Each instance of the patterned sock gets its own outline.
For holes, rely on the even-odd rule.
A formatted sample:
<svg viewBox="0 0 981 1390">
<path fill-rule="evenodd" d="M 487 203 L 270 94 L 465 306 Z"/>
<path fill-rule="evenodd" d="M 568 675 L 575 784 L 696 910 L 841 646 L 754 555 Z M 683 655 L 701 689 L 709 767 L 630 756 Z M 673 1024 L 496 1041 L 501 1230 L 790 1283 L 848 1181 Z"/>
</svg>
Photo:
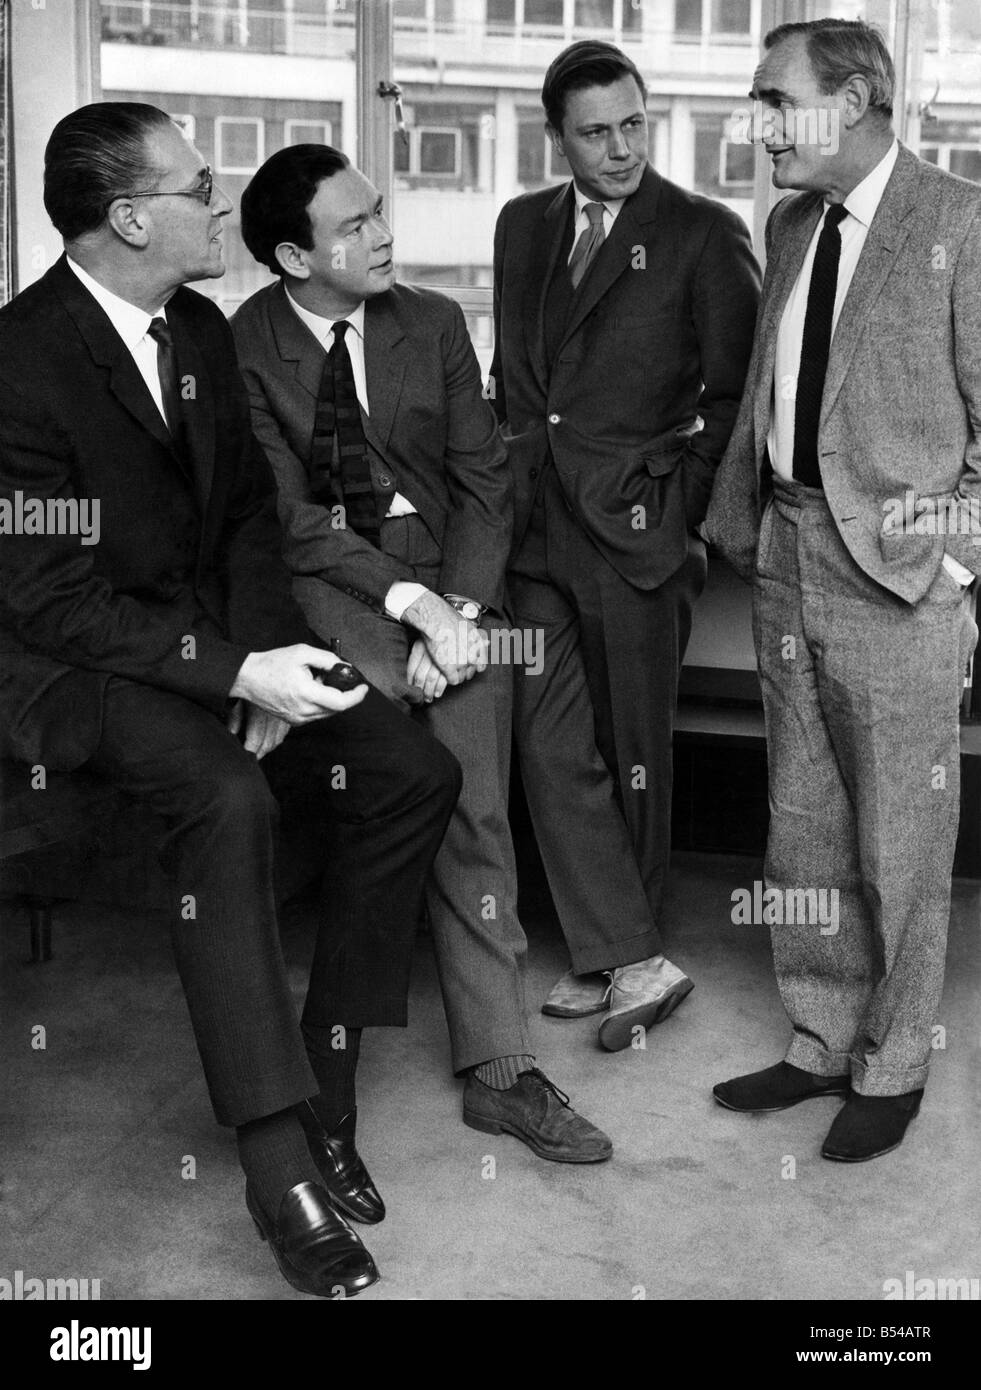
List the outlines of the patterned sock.
<svg viewBox="0 0 981 1390">
<path fill-rule="evenodd" d="M 302 1030 L 309 1060 L 319 1086 L 319 1095 L 311 1098 L 310 1103 L 319 1121 L 328 1133 L 332 1133 L 341 1121 L 356 1105 L 356 1089 L 355 1082 L 362 1029 L 346 1027 L 343 1048 L 334 1048 L 332 1032 L 327 1037 L 304 1025 Z"/>
<path fill-rule="evenodd" d="M 300 1182 L 321 1183 L 320 1176 L 309 1152 L 304 1132 L 293 1109 L 287 1109 L 236 1127 L 236 1137 L 241 1165 L 263 1211 L 273 1222 L 277 1218 L 282 1196 Z"/>
<path fill-rule="evenodd" d="M 473 1072 L 477 1079 L 489 1087 L 498 1090 L 509 1089 L 516 1084 L 520 1074 L 533 1068 L 535 1064 L 535 1057 L 524 1053 L 495 1058 L 474 1067 Z"/>
</svg>

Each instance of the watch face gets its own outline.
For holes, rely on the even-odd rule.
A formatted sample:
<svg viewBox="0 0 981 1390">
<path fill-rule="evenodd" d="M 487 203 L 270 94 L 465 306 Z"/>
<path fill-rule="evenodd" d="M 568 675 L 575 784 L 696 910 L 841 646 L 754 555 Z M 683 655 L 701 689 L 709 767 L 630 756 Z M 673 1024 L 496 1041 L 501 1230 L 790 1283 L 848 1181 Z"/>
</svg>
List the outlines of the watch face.
<svg viewBox="0 0 981 1390">
<path fill-rule="evenodd" d="M 480 608 L 478 604 L 472 601 L 464 604 L 460 610 L 462 615 L 469 621 L 476 621 L 480 615 Z"/>
</svg>

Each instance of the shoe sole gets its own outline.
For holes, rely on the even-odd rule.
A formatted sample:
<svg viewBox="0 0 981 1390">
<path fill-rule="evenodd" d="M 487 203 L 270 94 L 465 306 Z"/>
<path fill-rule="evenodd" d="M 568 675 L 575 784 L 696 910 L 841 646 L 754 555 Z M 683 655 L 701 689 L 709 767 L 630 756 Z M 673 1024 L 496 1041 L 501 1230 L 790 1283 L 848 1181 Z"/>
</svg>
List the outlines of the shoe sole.
<svg viewBox="0 0 981 1390">
<path fill-rule="evenodd" d="M 849 1095 L 851 1089 L 847 1087 L 834 1087 L 802 1095 L 778 1105 L 763 1107 L 747 1107 L 735 1105 L 721 1098 L 713 1092 L 713 1097 L 717 1104 L 728 1110 L 736 1113 L 755 1114 L 767 1114 L 776 1113 L 793 1107 L 808 1100 L 819 1099 L 826 1096 L 839 1097 L 845 1097 Z"/>
<path fill-rule="evenodd" d="M 686 978 L 673 985 L 658 1001 L 639 1006 L 608 1020 L 600 1026 L 598 1037 L 600 1043 L 606 1050 L 613 1051 L 623 1050 L 631 1043 L 634 1029 L 641 1026 L 646 1030 L 664 1021 L 691 992 L 694 987 L 692 981 Z"/>
<path fill-rule="evenodd" d="M 574 1019 L 592 1016 L 598 1013 L 607 1012 L 610 1007 L 609 1000 L 590 1007 L 577 1008 L 558 1005 L 543 1004 L 541 1011 L 543 1015 L 568 1019 Z"/>
<path fill-rule="evenodd" d="M 535 1155 L 545 1160 L 563 1163 L 578 1164 L 596 1163 L 606 1161 L 612 1157 L 612 1149 L 607 1153 L 588 1157 L 567 1155 L 562 1155 L 540 1148 L 526 1134 L 504 1122 L 490 1120 L 465 1109 L 463 1113 L 463 1121 L 466 1126 L 474 1130 L 491 1135 L 509 1134 L 523 1142 Z"/>
</svg>

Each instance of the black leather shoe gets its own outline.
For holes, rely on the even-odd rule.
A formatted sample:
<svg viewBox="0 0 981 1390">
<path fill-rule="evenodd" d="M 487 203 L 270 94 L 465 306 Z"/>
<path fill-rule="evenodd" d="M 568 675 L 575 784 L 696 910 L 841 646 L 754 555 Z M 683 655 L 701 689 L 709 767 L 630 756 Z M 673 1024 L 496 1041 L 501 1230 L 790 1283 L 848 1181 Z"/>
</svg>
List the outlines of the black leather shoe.
<svg viewBox="0 0 981 1390">
<path fill-rule="evenodd" d="M 276 1223 L 271 1223 L 246 1182 L 246 1202 L 260 1236 L 269 1243 L 282 1273 L 291 1285 L 302 1292 L 328 1298 L 353 1296 L 377 1281 L 379 1274 L 373 1258 L 344 1220 L 334 1209 L 325 1190 L 309 1181 L 294 1185 L 282 1198 Z"/>
<path fill-rule="evenodd" d="M 901 1144 L 909 1124 L 919 1111 L 923 1088 L 897 1096 L 871 1096 L 852 1094 L 835 1118 L 821 1151 L 823 1157 L 838 1162 L 863 1162 L 890 1152 Z"/>
<path fill-rule="evenodd" d="M 805 1071 L 782 1061 L 772 1067 L 718 1084 L 712 1090 L 718 1104 L 735 1111 L 753 1113 L 767 1113 L 779 1111 L 813 1098 L 848 1095 L 850 1088 L 849 1075 L 823 1076 Z"/>
<path fill-rule="evenodd" d="M 468 1071 L 463 1098 L 463 1120 L 468 1127 L 490 1134 L 509 1133 L 522 1140 L 539 1157 L 554 1161 L 572 1163 L 592 1163 L 609 1159 L 612 1153 L 612 1141 L 605 1134 L 573 1110 L 567 1097 L 536 1067 L 520 1074 L 515 1085 L 503 1090 L 488 1087 Z"/>
<path fill-rule="evenodd" d="M 329 1136 L 324 1129 L 307 1133 L 308 1145 L 332 1202 L 347 1217 L 366 1224 L 376 1224 L 384 1219 L 386 1212 L 384 1204 L 355 1146 L 356 1119 L 357 1111 L 355 1107 L 342 1119 L 335 1130 Z"/>
</svg>

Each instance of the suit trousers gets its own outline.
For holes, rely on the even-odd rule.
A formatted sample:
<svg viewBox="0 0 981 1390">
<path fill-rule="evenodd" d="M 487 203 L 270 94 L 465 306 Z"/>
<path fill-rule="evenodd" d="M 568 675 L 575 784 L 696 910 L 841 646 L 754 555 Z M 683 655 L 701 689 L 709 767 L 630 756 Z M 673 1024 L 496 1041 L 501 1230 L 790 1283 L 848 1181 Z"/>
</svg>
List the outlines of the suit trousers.
<svg viewBox="0 0 981 1390">
<path fill-rule="evenodd" d="M 406 682 L 406 664 L 414 632 L 314 576 L 297 577 L 293 590 L 310 626 L 325 639 L 337 637 L 341 648 L 379 690 L 426 727 L 457 758 L 463 771 L 463 789 L 433 867 L 426 894 L 455 1073 L 496 1057 L 531 1053 L 524 997 L 524 964 L 528 945 L 517 914 L 517 875 L 508 815 L 511 725 L 511 667 L 497 662 L 467 683 L 450 687 L 430 705 L 421 704 L 421 693 Z M 440 550 L 421 517 L 411 515 L 382 522 L 381 548 L 404 564 L 408 575 L 431 589 L 438 589 Z M 488 614 L 482 625 L 492 631 L 503 624 Z M 499 643 L 496 651 L 509 652 L 509 644 Z"/>
<path fill-rule="evenodd" d="M 274 882 L 279 798 L 323 825 L 324 864 L 323 907 L 303 1014 L 303 1024 L 328 1036 L 333 1026 L 404 1026 L 411 956 L 426 871 L 441 839 L 460 782 L 457 765 L 435 740 L 401 720 L 376 691 L 349 712 L 291 730 L 280 747 L 258 762 L 210 711 L 178 695 L 114 677 L 106 687 L 101 741 L 89 767 L 159 812 L 167 828 L 160 857 L 173 885 L 168 907 L 174 952 L 216 1116 L 221 1124 L 236 1125 L 279 1111 L 318 1092 L 307 1058 L 281 952 Z"/>
<path fill-rule="evenodd" d="M 526 532 L 508 578 L 517 625 L 544 633 L 544 670 L 515 677 L 515 733 L 527 800 L 554 901 L 576 974 L 628 965 L 664 951 L 658 924 L 670 853 L 673 724 L 680 668 L 690 633 L 692 610 L 706 579 L 705 544 L 692 536 L 686 562 L 659 587 L 643 591 L 625 581 L 599 551 L 571 511 L 553 464 L 547 465 Z"/>
<path fill-rule="evenodd" d="M 854 1090 L 865 1095 L 895 1095 L 921 1088 L 926 1080 L 943 980 L 952 868 L 959 809 L 959 706 L 966 663 L 978 635 L 961 587 L 941 565 L 925 597 L 913 607 L 867 577 L 848 553 L 821 492 L 775 478 L 775 494 L 762 519 L 754 587 L 754 629 L 766 720 L 771 818 L 765 866 L 766 886 L 778 890 L 780 911 L 769 919 L 778 987 L 794 1030 L 786 1061 L 819 1075 L 851 1074 Z"/>
</svg>

